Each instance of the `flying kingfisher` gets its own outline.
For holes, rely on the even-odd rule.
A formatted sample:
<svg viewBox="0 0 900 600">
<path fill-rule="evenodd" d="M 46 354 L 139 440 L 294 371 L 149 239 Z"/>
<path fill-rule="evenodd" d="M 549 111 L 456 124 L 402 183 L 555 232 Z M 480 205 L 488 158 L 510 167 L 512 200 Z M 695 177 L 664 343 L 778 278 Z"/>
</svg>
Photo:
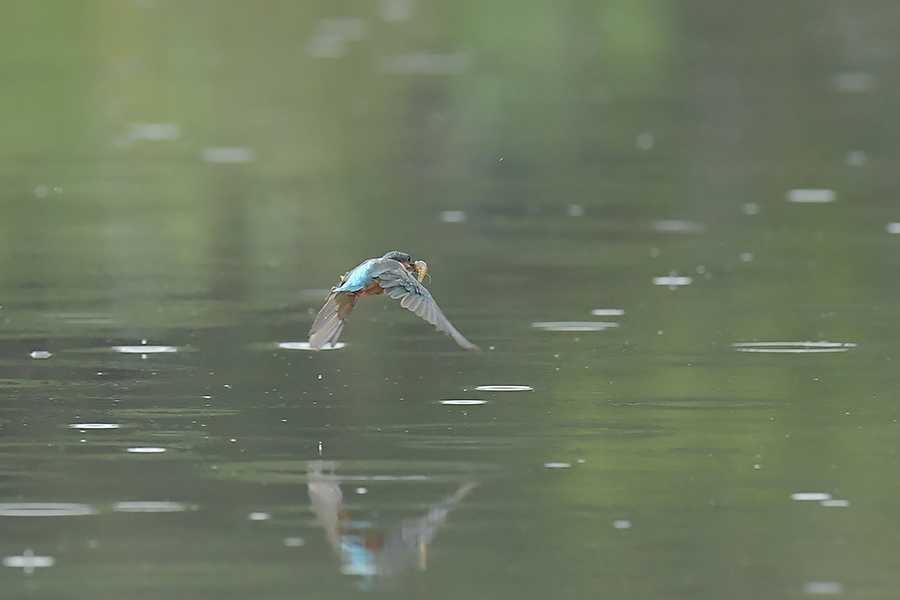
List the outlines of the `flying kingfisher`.
<svg viewBox="0 0 900 600">
<path fill-rule="evenodd" d="M 427 264 L 421 260 L 413 261 L 408 253 L 392 250 L 379 258 L 370 258 L 342 276 L 340 284 L 332 288 L 325 304 L 319 312 L 309 332 L 309 346 L 316 351 L 327 345 L 335 345 L 359 296 L 385 294 L 400 301 L 401 306 L 413 312 L 454 339 L 460 347 L 469 350 L 479 350 L 478 346 L 466 339 L 447 319 L 429 292 L 421 283 L 427 271 Z"/>
</svg>

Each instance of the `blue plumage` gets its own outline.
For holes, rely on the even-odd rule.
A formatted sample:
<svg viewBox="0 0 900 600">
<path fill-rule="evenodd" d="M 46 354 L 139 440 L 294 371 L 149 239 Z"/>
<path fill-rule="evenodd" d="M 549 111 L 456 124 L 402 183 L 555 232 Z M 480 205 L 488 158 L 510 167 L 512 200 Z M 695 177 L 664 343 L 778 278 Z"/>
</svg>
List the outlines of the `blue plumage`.
<svg viewBox="0 0 900 600">
<path fill-rule="evenodd" d="M 375 281 L 370 272 L 370 266 L 379 259 L 368 259 L 353 269 L 346 275 L 343 283 L 335 289 L 338 291 L 348 291 L 346 292 L 358 291 Z"/>
</svg>

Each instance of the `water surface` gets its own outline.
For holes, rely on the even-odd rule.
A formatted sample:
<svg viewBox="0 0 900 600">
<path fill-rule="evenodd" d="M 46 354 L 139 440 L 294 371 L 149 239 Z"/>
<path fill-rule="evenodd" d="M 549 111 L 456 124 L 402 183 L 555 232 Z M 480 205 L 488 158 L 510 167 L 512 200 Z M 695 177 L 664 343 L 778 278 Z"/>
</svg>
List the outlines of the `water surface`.
<svg viewBox="0 0 900 600">
<path fill-rule="evenodd" d="M 776 7 L 653 2 L 502 5 L 383 0 L 361 4 L 269 2 L 261 6 L 161 2 L 13 3 L 0 9 L 0 431 L 0 587 L 5 598 L 345 598 L 368 592 L 398 598 L 788 598 L 824 595 L 888 597 L 897 587 L 900 416 L 894 402 L 898 304 L 897 267 L 898 11 L 896 5 L 789 2 Z M 309 352 L 306 333 L 330 286 L 361 260 L 395 248 L 428 261 L 431 291 L 454 326 L 484 350 L 472 354 L 384 297 L 361 299 L 335 350 Z"/>
</svg>

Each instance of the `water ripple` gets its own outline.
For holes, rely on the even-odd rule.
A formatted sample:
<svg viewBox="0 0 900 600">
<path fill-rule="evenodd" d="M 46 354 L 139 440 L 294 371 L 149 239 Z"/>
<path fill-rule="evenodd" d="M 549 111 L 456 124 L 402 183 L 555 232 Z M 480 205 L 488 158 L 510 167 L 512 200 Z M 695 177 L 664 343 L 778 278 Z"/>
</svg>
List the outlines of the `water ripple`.
<svg viewBox="0 0 900 600">
<path fill-rule="evenodd" d="M 550 331 L 575 332 L 597 331 L 601 331 L 612 328 L 618 327 L 618 323 L 606 321 L 553 321 L 549 322 L 538 322 L 532 323 L 532 327 Z"/>
<path fill-rule="evenodd" d="M 681 286 L 686 286 L 691 284 L 693 280 L 690 276 L 680 276 L 675 272 L 671 272 L 666 276 L 662 276 L 654 277 L 652 281 L 654 285 L 661 286 L 667 286 L 673 290 Z"/>
<path fill-rule="evenodd" d="M 277 345 L 278 348 L 292 350 L 296 350 L 313 351 L 308 342 L 279 342 Z M 342 342 L 338 342 L 332 346 L 324 346 L 319 350 L 331 350 L 343 348 L 347 345 Z"/>
<path fill-rule="evenodd" d="M 736 351 L 754 353 L 788 353 L 792 354 L 811 353 L 828 353 L 845 352 L 858 346 L 854 343 L 844 342 L 814 341 L 772 341 L 768 342 L 740 342 L 731 344 Z"/>
<path fill-rule="evenodd" d="M 532 386 L 522 385 L 479 385 L 474 390 L 481 391 L 505 392 L 524 391 L 533 391 Z"/>
<path fill-rule="evenodd" d="M 124 501 L 113 504 L 113 511 L 117 512 L 132 513 L 161 513 L 182 512 L 188 510 L 189 506 L 183 502 L 163 501 Z"/>
<path fill-rule="evenodd" d="M 126 354 L 145 354 L 168 353 L 173 353 L 178 351 L 177 347 L 162 345 L 120 345 L 118 346 L 113 346 L 112 349 L 118 352 Z"/>
<path fill-rule="evenodd" d="M 103 430 L 118 429 L 121 425 L 114 423 L 72 423 L 67 426 L 72 429 L 85 430 Z"/>
<path fill-rule="evenodd" d="M 837 200 L 837 195 L 835 191 L 830 189 L 792 189 L 787 194 L 788 201 L 794 203 L 830 203 Z"/>
<path fill-rule="evenodd" d="M 791 494 L 791 499 L 797 501 L 823 501 L 831 499 L 831 495 L 829 493 L 819 492 L 797 492 Z"/>
<path fill-rule="evenodd" d="M 129 447 L 125 450 L 129 453 L 140 454 L 157 454 L 166 452 L 166 448 L 160 447 Z"/>
<path fill-rule="evenodd" d="M 449 405 L 459 405 L 463 406 L 474 405 L 483 405 L 487 403 L 487 400 L 471 399 L 447 399 L 438 401 L 440 404 Z"/>
<path fill-rule="evenodd" d="M 43 556 L 35 555 L 31 549 L 26 549 L 22 555 L 10 556 L 3 557 L 1 562 L 3 566 L 14 568 L 22 568 L 26 574 L 32 574 L 36 568 L 41 568 L 52 567 L 55 563 L 55 559 L 51 556 Z"/>
</svg>

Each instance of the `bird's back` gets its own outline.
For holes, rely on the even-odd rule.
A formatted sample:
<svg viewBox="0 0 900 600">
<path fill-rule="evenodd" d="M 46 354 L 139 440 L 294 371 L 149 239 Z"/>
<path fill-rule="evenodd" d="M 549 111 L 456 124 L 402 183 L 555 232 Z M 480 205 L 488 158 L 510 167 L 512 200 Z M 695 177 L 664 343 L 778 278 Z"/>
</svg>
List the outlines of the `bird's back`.
<svg viewBox="0 0 900 600">
<path fill-rule="evenodd" d="M 350 292 L 357 291 L 373 283 L 374 279 L 371 272 L 375 263 L 384 259 L 368 259 L 350 271 L 344 276 L 343 281 L 337 288 L 338 291 L 345 291 Z"/>
</svg>

